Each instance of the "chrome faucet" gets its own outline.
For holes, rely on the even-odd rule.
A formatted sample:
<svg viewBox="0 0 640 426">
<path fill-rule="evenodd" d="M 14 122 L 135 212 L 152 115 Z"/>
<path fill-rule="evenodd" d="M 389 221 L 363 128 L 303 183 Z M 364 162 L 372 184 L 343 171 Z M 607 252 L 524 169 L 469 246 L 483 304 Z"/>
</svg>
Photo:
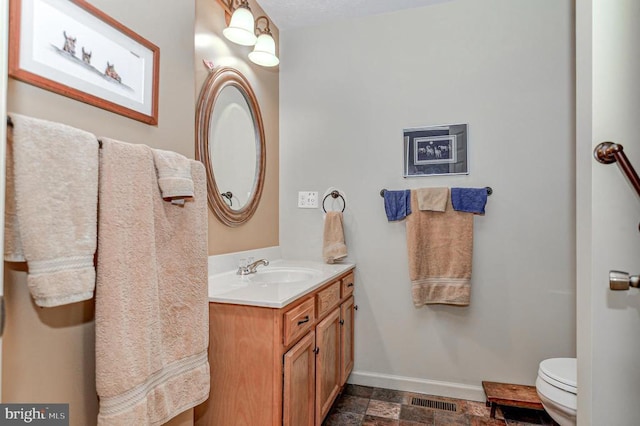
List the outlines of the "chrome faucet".
<svg viewBox="0 0 640 426">
<path fill-rule="evenodd" d="M 265 266 L 269 266 L 269 261 L 265 259 L 260 259 L 256 261 L 245 266 L 239 266 L 237 273 L 237 275 L 247 275 L 251 274 L 256 273 L 257 269 L 257 267 L 261 265 Z"/>
</svg>

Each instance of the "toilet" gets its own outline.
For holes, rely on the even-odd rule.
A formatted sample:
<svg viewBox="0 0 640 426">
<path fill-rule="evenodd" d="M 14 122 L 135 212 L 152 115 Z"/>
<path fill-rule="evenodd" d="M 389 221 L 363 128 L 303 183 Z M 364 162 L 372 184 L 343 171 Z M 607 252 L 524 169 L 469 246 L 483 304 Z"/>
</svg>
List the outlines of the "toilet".
<svg viewBox="0 0 640 426">
<path fill-rule="evenodd" d="M 577 362 L 576 358 L 555 358 L 545 360 L 540 363 L 536 383 L 536 389 L 545 410 L 560 426 L 575 426 L 577 423 L 576 418 L 577 396 Z"/>
</svg>

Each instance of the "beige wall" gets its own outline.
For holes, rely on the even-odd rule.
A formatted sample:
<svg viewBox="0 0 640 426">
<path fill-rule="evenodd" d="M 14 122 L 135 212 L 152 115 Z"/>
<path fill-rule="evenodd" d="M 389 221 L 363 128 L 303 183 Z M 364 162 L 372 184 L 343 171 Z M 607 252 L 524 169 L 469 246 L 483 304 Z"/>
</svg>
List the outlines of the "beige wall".
<svg viewBox="0 0 640 426">
<path fill-rule="evenodd" d="M 134 143 L 144 143 L 157 148 L 172 150 L 194 158 L 194 122 L 195 108 L 193 54 L 194 3 L 168 0 L 92 0 L 92 4 L 160 47 L 161 56 L 160 73 L 159 126 L 150 126 L 61 96 L 26 84 L 10 80 L 7 94 L 9 111 L 60 122 L 95 133 Z M 26 275 L 20 264 L 6 264 L 5 283 L 7 306 L 7 322 L 3 344 L 3 363 L 2 380 L 3 402 L 70 402 L 71 426 L 88 426 L 96 423 L 97 407 L 95 380 L 93 302 L 89 301 L 56 308 L 38 308 L 33 304 L 26 288 Z M 192 409 L 170 422 L 174 425 L 192 425 Z"/>
<path fill-rule="evenodd" d="M 195 45 L 195 60 L 196 97 L 209 72 L 203 64 L 203 60 L 212 61 L 215 66 L 228 66 L 238 69 L 249 81 L 256 95 L 264 121 L 266 144 L 266 170 L 265 183 L 260 204 L 255 214 L 249 222 L 237 228 L 230 228 L 218 221 L 210 210 L 209 219 L 209 254 L 212 255 L 279 245 L 278 211 L 279 121 L 279 68 L 266 68 L 258 66 L 248 60 L 247 55 L 252 48 L 237 45 L 228 41 L 223 37 L 222 32 L 226 25 L 224 11 L 215 0 L 196 0 Z M 253 0 L 250 4 L 255 17 L 265 14 Z M 272 24 L 271 29 L 277 44 L 279 30 Z"/>
<path fill-rule="evenodd" d="M 278 245 L 278 69 L 266 69 L 254 65 L 245 58 L 250 49 L 229 43 L 220 35 L 225 24 L 223 9 L 215 1 L 176 2 L 169 0 L 93 0 L 92 4 L 160 47 L 161 52 L 159 114 L 159 126 L 150 126 L 61 96 L 14 80 L 10 80 L 7 97 L 9 111 L 60 122 L 101 135 L 135 143 L 144 143 L 157 148 L 172 150 L 193 158 L 195 151 L 194 129 L 196 100 L 207 73 L 201 59 L 211 60 L 218 65 L 232 66 L 240 70 L 250 81 L 258 99 L 264 120 L 267 146 L 267 169 L 262 201 L 253 219 L 240 228 L 228 228 L 209 215 L 209 253 L 214 254 Z M 26 274 L 21 264 L 6 264 L 5 281 L 7 308 L 7 321 L 4 338 L 2 386 L 4 402 L 69 402 L 71 412 L 71 425 L 83 426 L 95 424 L 97 412 L 95 380 L 93 301 L 89 301 L 57 308 L 41 309 L 34 305 L 26 288 Z M 172 426 L 193 424 L 193 414 L 190 410 L 172 421 Z M 194 26 L 196 30 L 196 54 L 194 58 Z M 254 8 L 255 15 L 263 14 L 258 8 Z M 273 25 L 275 39 L 279 32 Z"/>
</svg>

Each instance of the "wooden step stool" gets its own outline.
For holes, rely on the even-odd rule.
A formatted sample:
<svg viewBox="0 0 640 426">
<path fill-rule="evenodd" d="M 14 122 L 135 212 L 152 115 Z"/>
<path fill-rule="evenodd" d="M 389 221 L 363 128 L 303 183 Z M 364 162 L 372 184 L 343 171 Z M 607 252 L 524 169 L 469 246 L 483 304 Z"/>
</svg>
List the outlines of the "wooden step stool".
<svg viewBox="0 0 640 426">
<path fill-rule="evenodd" d="M 544 410 L 541 402 L 539 398 L 535 387 L 531 386 L 493 382 L 483 381 L 482 383 L 487 400 L 486 405 L 491 407 L 490 417 L 494 419 L 497 406 L 507 406 L 538 410 Z"/>
</svg>

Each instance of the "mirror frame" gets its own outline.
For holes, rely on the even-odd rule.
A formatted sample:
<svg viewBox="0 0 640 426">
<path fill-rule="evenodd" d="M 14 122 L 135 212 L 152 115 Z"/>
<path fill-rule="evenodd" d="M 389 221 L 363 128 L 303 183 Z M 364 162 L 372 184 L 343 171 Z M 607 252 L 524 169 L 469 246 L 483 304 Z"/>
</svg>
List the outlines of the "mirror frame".
<svg viewBox="0 0 640 426">
<path fill-rule="evenodd" d="M 196 112 L 196 159 L 204 163 L 207 177 L 207 196 L 209 205 L 216 217 L 227 226 L 234 227 L 242 225 L 252 217 L 258 206 L 263 191 L 266 165 L 266 148 L 264 128 L 261 114 L 257 99 L 247 79 L 236 69 L 229 67 L 218 67 L 210 73 L 204 83 L 199 96 Z M 229 86 L 234 87 L 240 91 L 251 111 L 256 141 L 256 171 L 251 196 L 245 205 L 240 210 L 233 210 L 224 200 L 216 182 L 209 147 L 214 141 L 210 140 L 211 118 L 216 101 L 223 89 Z"/>
</svg>

